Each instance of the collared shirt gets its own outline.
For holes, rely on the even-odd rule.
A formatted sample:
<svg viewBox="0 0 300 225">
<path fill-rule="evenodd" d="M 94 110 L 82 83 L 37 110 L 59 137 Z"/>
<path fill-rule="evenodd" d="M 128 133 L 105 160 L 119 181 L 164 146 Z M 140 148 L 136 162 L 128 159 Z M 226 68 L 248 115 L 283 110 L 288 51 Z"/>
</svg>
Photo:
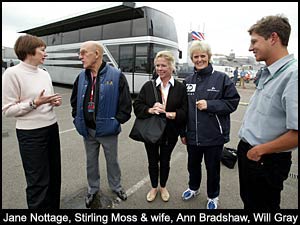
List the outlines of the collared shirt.
<svg viewBox="0 0 300 225">
<path fill-rule="evenodd" d="M 240 74 L 241 77 L 244 77 L 246 75 L 246 71 L 241 71 Z"/>
<path fill-rule="evenodd" d="M 174 78 L 172 75 L 166 86 L 165 88 L 162 81 L 159 76 L 156 80 L 156 86 L 159 86 L 160 85 L 161 90 L 161 94 L 164 106 L 165 104 L 166 106 L 166 103 L 169 91 L 171 85 L 174 86 Z"/>
<path fill-rule="evenodd" d="M 243 139 L 253 146 L 272 141 L 290 130 L 298 130 L 298 62 L 291 62 L 291 60 L 295 60 L 293 54 L 291 54 L 280 59 L 268 67 L 264 68 L 257 88 L 250 100 L 246 113 L 245 113 L 242 125 L 239 131 L 239 138 Z M 288 64 L 289 62 L 291 64 L 284 69 L 284 65 Z"/>
</svg>

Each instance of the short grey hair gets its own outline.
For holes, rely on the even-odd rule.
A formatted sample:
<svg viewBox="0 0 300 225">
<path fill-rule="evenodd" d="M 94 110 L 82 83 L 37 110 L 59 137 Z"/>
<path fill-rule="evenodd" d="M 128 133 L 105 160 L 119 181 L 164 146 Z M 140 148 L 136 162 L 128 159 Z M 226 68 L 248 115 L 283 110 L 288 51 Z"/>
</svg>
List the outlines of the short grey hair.
<svg viewBox="0 0 300 225">
<path fill-rule="evenodd" d="M 211 61 L 212 52 L 211 49 L 210 45 L 205 41 L 203 41 L 193 40 L 191 45 L 189 49 L 190 55 L 191 60 L 193 60 L 193 55 L 195 51 L 199 51 L 204 52 L 208 54 L 209 62 Z"/>
</svg>

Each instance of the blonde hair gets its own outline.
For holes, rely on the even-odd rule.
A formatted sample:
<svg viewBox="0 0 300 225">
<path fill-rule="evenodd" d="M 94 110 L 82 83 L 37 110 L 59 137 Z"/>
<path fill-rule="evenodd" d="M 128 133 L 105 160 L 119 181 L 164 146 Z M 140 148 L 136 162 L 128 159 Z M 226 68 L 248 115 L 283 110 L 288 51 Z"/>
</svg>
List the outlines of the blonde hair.
<svg viewBox="0 0 300 225">
<path fill-rule="evenodd" d="M 190 54 L 190 57 L 192 61 L 193 59 L 193 54 L 195 51 L 199 51 L 207 53 L 208 55 L 209 63 L 211 60 L 211 58 L 212 54 L 210 45 L 205 41 L 200 41 L 197 40 L 193 41 L 191 45 L 189 50 Z"/>
<path fill-rule="evenodd" d="M 161 51 L 157 53 L 154 60 L 154 63 L 155 65 L 158 58 L 162 58 L 166 59 L 171 67 L 172 67 L 174 73 L 175 71 L 176 73 L 175 58 L 173 55 L 170 51 Z"/>
</svg>

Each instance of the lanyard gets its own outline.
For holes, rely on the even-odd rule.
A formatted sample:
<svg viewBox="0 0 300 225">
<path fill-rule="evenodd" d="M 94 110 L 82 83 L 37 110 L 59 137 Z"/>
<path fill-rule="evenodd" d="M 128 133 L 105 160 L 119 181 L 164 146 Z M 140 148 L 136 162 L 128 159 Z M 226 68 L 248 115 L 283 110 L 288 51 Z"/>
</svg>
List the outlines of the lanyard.
<svg viewBox="0 0 300 225">
<path fill-rule="evenodd" d="M 284 71 L 292 64 L 297 61 L 294 59 L 290 61 L 284 65 L 278 70 L 274 73 L 274 75 L 270 77 L 270 78 L 265 81 L 264 80 L 263 87 L 268 83 L 268 82 L 277 77 Z"/>
<path fill-rule="evenodd" d="M 94 102 L 93 101 L 94 90 L 96 82 L 96 77 L 94 77 L 91 73 L 92 87 L 90 97 L 90 102 Z"/>
</svg>

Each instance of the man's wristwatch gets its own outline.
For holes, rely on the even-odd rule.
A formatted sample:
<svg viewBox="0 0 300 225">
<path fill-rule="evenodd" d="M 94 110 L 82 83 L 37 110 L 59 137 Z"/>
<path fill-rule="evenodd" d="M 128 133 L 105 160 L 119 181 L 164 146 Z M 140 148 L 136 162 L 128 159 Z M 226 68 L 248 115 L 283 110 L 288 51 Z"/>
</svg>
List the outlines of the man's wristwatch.
<svg viewBox="0 0 300 225">
<path fill-rule="evenodd" d="M 37 106 L 34 101 L 33 99 L 31 102 L 30 100 L 30 106 L 32 109 L 36 109 L 37 107 Z"/>
</svg>

